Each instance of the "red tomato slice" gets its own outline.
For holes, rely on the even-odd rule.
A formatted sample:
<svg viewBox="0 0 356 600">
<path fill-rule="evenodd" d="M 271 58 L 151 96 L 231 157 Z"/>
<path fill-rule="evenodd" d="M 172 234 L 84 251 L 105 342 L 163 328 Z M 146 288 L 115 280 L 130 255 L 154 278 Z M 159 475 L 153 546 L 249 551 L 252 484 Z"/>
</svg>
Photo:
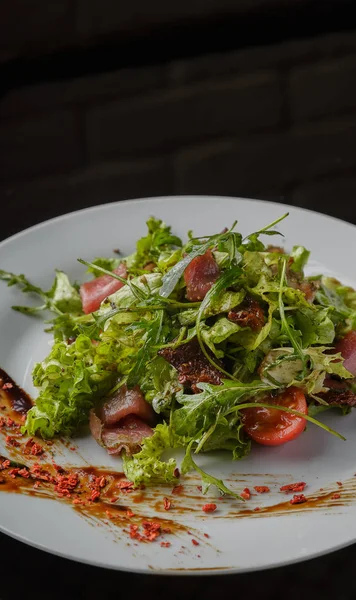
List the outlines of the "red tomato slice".
<svg viewBox="0 0 356 600">
<path fill-rule="evenodd" d="M 354 330 L 346 334 L 342 339 L 338 341 L 335 347 L 336 352 L 340 352 L 344 360 L 344 367 L 351 373 L 356 377 L 356 331 Z"/>
<path fill-rule="evenodd" d="M 87 315 L 99 309 L 101 303 L 105 298 L 119 290 L 124 284 L 118 280 L 108 275 L 103 275 L 81 285 L 80 288 L 80 296 L 81 296 L 83 312 Z M 122 277 L 127 278 L 127 270 L 125 265 L 122 262 L 113 272 Z"/>
<path fill-rule="evenodd" d="M 255 441 L 263 445 L 274 446 L 280 445 L 295 439 L 304 431 L 306 424 L 306 420 L 293 414 L 287 413 L 277 409 L 256 407 L 242 410 L 243 415 L 242 419 L 246 433 Z M 278 405 L 298 411 L 304 414 L 308 414 L 307 402 L 304 394 L 298 387 L 290 387 L 277 396 L 264 399 L 263 402 L 272 405 Z"/>
</svg>

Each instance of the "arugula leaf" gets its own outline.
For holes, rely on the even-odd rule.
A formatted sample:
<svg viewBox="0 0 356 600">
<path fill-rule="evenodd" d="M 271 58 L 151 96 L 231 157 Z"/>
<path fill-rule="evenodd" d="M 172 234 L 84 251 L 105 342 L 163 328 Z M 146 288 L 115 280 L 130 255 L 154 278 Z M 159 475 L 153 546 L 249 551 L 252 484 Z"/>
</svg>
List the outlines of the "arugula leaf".
<svg viewBox="0 0 356 600">
<path fill-rule="evenodd" d="M 131 388 L 138 384 L 145 373 L 147 363 L 151 358 L 154 352 L 154 346 L 164 342 L 163 322 L 164 314 L 164 310 L 159 310 L 151 321 L 147 323 L 144 343 L 138 352 L 135 363 L 128 376 L 127 383 L 128 388 Z"/>
<path fill-rule="evenodd" d="M 225 416 L 226 412 L 233 406 L 239 403 L 245 396 L 252 397 L 258 394 L 271 391 L 275 386 L 257 380 L 250 383 L 242 383 L 237 381 L 223 380 L 222 384 L 218 386 L 205 383 L 199 383 L 198 385 L 202 392 L 194 395 L 182 394 L 177 394 L 177 402 L 183 406 L 174 411 L 171 416 L 171 423 L 173 431 L 179 435 L 196 438 L 209 429 L 216 421 L 217 417 Z"/>
<path fill-rule="evenodd" d="M 295 272 L 303 273 L 303 270 L 307 263 L 310 255 L 310 251 L 308 251 L 305 247 L 301 246 L 294 246 L 290 256 L 293 260 L 292 264 L 290 265 L 290 269 Z"/>
<path fill-rule="evenodd" d="M 81 301 L 78 291 L 69 281 L 68 277 L 64 272 L 57 270 L 54 282 L 50 290 L 46 292 L 39 287 L 34 285 L 23 275 L 17 275 L 0 269 L 0 279 L 7 282 L 8 286 L 18 285 L 22 287 L 22 293 L 32 293 L 36 295 L 42 300 L 43 304 L 34 307 L 30 306 L 13 306 L 12 308 L 17 311 L 26 314 L 34 314 L 42 311 L 49 310 L 57 314 L 61 314 L 65 312 L 77 314 L 81 312 Z"/>
<path fill-rule="evenodd" d="M 239 494 L 234 492 L 225 486 L 224 482 L 207 473 L 199 467 L 193 459 L 191 453 L 192 446 L 195 441 L 191 441 L 187 446 L 185 456 L 182 462 L 181 467 L 181 472 L 185 474 L 194 469 L 201 477 L 202 481 L 202 490 L 203 494 L 206 494 L 210 486 L 213 485 L 217 487 L 222 494 L 227 494 L 240 500 L 244 500 Z"/>
<path fill-rule="evenodd" d="M 156 425 L 154 433 L 151 437 L 146 437 L 143 441 L 141 450 L 131 457 L 123 455 L 123 469 L 126 476 L 135 486 L 168 483 L 173 483 L 177 480 L 174 474 L 176 463 L 175 459 L 171 458 L 167 461 L 162 460 L 161 458 L 164 451 L 176 447 L 177 441 L 175 441 L 168 425 L 165 423 Z"/>
<path fill-rule="evenodd" d="M 335 327 L 329 315 L 330 309 L 317 308 L 317 310 L 312 310 L 311 308 L 301 307 L 295 313 L 295 321 L 298 328 L 302 334 L 302 343 L 304 348 L 314 344 L 330 344 L 334 341 L 335 335 Z"/>
<path fill-rule="evenodd" d="M 183 245 L 180 238 L 171 234 L 171 227 L 162 222 L 162 220 L 151 217 L 147 220 L 148 234 L 137 241 L 136 246 L 136 252 L 126 259 L 127 264 L 129 269 L 142 268 L 147 264 L 151 262 L 156 263 L 160 255 L 160 253 L 166 250 L 172 250 Z"/>
<path fill-rule="evenodd" d="M 260 235 L 269 235 L 267 236 L 279 235 L 284 236 L 279 232 L 271 228 L 276 225 L 286 218 L 290 214 L 285 212 L 285 214 L 268 225 L 259 230 L 255 232 L 250 234 L 244 238 L 242 246 L 240 250 L 243 252 L 247 251 L 263 251 L 265 248 L 264 244 L 259 240 Z"/>
<path fill-rule="evenodd" d="M 157 414 L 165 413 L 170 409 L 176 393 L 182 390 L 182 386 L 178 381 L 178 373 L 163 357 L 157 356 L 146 365 L 145 373 L 142 378 L 140 383 L 140 387 L 145 396 L 146 401 L 150 403 Z"/>
<path fill-rule="evenodd" d="M 285 284 L 286 268 L 286 259 L 283 260 L 282 271 L 280 281 L 280 287 L 278 301 L 280 315 L 282 328 L 282 332 L 284 332 L 292 345 L 297 356 L 299 357 L 303 364 L 303 372 L 304 374 L 305 362 L 305 357 L 303 353 L 302 348 L 297 338 L 289 324 L 285 314 L 283 299 L 283 289 Z"/>
<path fill-rule="evenodd" d="M 122 261 L 122 259 L 118 257 L 113 257 L 109 258 L 103 257 L 97 257 L 91 261 L 91 265 L 86 272 L 91 273 L 96 277 L 100 276 L 103 272 L 100 270 L 95 268 L 96 266 L 104 269 L 110 272 L 114 271 L 119 265 Z"/>
</svg>

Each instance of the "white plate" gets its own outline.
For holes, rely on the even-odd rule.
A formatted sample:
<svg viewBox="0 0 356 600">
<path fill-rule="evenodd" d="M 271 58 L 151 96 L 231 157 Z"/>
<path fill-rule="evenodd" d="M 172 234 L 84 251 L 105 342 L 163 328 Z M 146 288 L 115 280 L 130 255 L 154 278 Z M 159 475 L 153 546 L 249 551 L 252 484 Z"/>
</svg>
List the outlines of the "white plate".
<svg viewBox="0 0 356 600">
<path fill-rule="evenodd" d="M 161 548 L 159 541 L 149 544 L 135 544 L 123 530 L 105 525 L 94 527 L 95 522 L 83 518 L 69 505 L 41 498 L 0 493 L 0 530 L 32 545 L 68 558 L 106 567 L 141 572 L 168 573 L 200 573 L 235 572 L 266 568 L 314 557 L 352 543 L 356 537 L 356 488 L 352 479 L 356 470 L 356 411 L 346 417 L 325 415 L 325 421 L 347 437 L 346 443 L 311 425 L 297 441 L 278 448 L 254 448 L 250 456 L 242 461 L 233 463 L 225 453 L 202 457 L 202 463 L 236 489 L 266 484 L 272 491 L 268 494 L 253 496 L 248 505 L 253 511 L 247 516 L 241 515 L 241 503 L 230 499 L 216 500 L 219 510 L 210 515 L 203 512 L 200 506 L 209 499 L 199 497 L 196 478 L 190 477 L 185 488 L 188 497 L 180 496 L 177 504 L 188 511 L 155 511 L 149 498 L 134 509 L 137 513 L 177 520 L 190 529 L 200 545 L 192 545 L 192 536 L 185 531 L 170 537 L 171 548 Z M 23 274 L 43 287 L 51 285 L 54 267 L 65 270 L 73 279 L 83 278 L 83 268 L 75 259 L 109 255 L 118 246 L 125 255 L 133 251 L 135 240 L 144 234 L 146 217 L 154 215 L 173 225 L 173 232 L 185 238 L 188 228 L 200 235 L 211 234 L 239 219 L 238 229 L 247 234 L 271 222 L 288 210 L 291 214 L 280 226 L 286 236 L 285 245 L 302 244 L 312 250 L 313 272 L 326 271 L 355 286 L 355 227 L 339 220 L 308 211 L 270 202 L 214 197 L 172 197 L 138 200 L 105 205 L 73 213 L 38 225 L 11 238 L 0 244 L 0 268 Z M 32 393 L 31 372 L 33 363 L 46 355 L 49 349 L 49 335 L 44 333 L 43 321 L 13 312 L 10 307 L 24 301 L 20 292 L 1 283 L 0 304 L 0 366 L 28 391 Z M 81 464 L 86 461 L 120 470 L 120 461 L 110 457 L 90 438 L 78 441 L 79 453 L 69 453 L 72 464 Z M 288 501 L 279 491 L 279 485 L 303 480 L 307 482 L 306 496 L 312 499 L 292 512 L 282 507 L 273 513 L 264 512 L 264 507 Z M 340 501 L 331 500 L 329 491 L 341 493 Z M 318 502 L 316 498 L 327 493 L 330 500 Z M 336 481 L 344 482 L 341 490 Z M 131 495 L 124 499 L 129 504 Z"/>
</svg>

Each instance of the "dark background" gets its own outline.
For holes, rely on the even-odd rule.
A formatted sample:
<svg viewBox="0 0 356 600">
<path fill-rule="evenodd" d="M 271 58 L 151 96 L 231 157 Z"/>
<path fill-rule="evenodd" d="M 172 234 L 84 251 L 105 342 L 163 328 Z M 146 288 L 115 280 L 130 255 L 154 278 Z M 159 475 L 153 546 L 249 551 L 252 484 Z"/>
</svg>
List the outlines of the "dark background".
<svg viewBox="0 0 356 600">
<path fill-rule="evenodd" d="M 0 175 L 1 239 L 35 223 L 78 208 L 134 197 L 173 194 L 221 194 L 270 199 L 313 209 L 356 223 L 356 22 L 353 16 L 354 0 L 64 0 L 11 0 L 0 5 Z M 215 598 L 217 594 L 293 599 L 309 593 L 316 598 L 356 598 L 356 585 L 353 573 L 356 555 L 355 546 L 310 562 L 256 574 L 183 579 L 138 576 L 101 570 L 56 558 L 0 536 L 1 599 L 18 598 L 32 590 L 38 598 L 93 598 L 106 593 L 154 596 L 161 592 L 172 598 Z"/>
</svg>

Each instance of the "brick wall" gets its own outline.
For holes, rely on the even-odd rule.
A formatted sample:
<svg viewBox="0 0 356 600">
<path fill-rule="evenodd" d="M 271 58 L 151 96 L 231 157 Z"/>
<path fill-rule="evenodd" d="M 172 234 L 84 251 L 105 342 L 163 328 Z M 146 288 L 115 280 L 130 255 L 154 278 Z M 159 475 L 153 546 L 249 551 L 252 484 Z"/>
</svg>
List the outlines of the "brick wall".
<svg viewBox="0 0 356 600">
<path fill-rule="evenodd" d="M 198 193 L 223 194 L 276 199 L 331 213 L 356 223 L 356 30 L 222 54 L 211 55 L 144 68 L 122 70 L 99 75 L 15 89 L 3 96 L 0 102 L 0 201 L 12 206 L 10 230 L 22 229 L 21 217 L 15 209 L 27 203 L 29 209 L 35 208 L 33 222 L 66 211 L 105 202 L 140 196 Z"/>
</svg>

